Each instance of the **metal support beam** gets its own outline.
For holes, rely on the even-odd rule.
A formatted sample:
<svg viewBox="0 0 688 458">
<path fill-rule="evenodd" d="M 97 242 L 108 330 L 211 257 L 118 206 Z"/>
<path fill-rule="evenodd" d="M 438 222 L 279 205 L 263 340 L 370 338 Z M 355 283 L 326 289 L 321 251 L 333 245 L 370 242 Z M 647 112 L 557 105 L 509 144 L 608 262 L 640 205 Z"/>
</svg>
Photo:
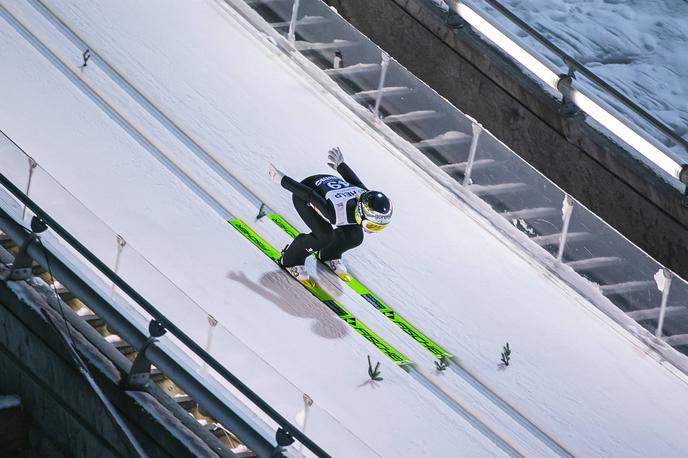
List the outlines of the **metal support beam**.
<svg viewBox="0 0 688 458">
<path fill-rule="evenodd" d="M 563 202 L 562 212 L 563 226 L 560 238 L 557 256 L 557 260 L 560 262 L 562 261 L 565 248 L 569 231 L 569 226 L 572 213 L 575 203 L 572 197 L 566 194 Z"/>
<path fill-rule="evenodd" d="M 210 355 L 211 353 L 213 333 L 214 328 L 218 325 L 218 321 L 212 316 L 209 314 L 207 318 L 208 322 L 208 329 L 205 349 Z M 208 372 L 208 365 L 204 362 L 199 372 L 205 376 Z"/>
<path fill-rule="evenodd" d="M 138 351 L 137 355 L 128 374 L 122 379 L 122 383 L 125 389 L 140 390 L 145 388 L 150 381 L 151 373 L 151 363 L 146 356 L 146 352 L 151 345 L 158 341 L 156 337 L 160 337 L 166 333 L 164 326 L 158 320 L 152 320 L 149 325 L 149 331 L 150 335 Z"/>
<path fill-rule="evenodd" d="M 26 156 L 28 157 L 29 167 L 28 178 L 27 182 L 26 191 L 25 192 L 27 196 L 30 194 L 30 191 L 34 170 L 37 166 L 37 162 L 31 157 Z M 24 220 L 26 215 L 26 206 L 24 206 L 22 212 L 22 220 Z"/>
<path fill-rule="evenodd" d="M 374 107 L 373 114 L 375 121 L 379 121 L 379 111 L 381 102 L 383 95 L 383 90 L 386 78 L 386 75 L 390 60 L 390 56 L 386 52 L 382 51 L 381 60 L 381 70 L 375 103 Z"/>
<path fill-rule="evenodd" d="M 655 337 L 661 338 L 663 333 L 663 329 L 667 308 L 668 299 L 672 278 L 672 273 L 667 269 L 662 269 L 656 273 L 655 278 L 658 287 L 662 292 L 657 328 L 655 332 Z"/>
<path fill-rule="evenodd" d="M 39 240 L 39 236 L 32 232 L 22 243 L 18 253 L 10 267 L 5 280 L 12 281 L 20 281 L 28 279 L 32 276 L 32 271 L 33 259 L 28 252 L 30 246 L 37 243 Z"/>
<path fill-rule="evenodd" d="M 476 122 L 473 122 L 471 127 L 472 129 L 472 133 L 471 144 L 469 150 L 469 155 L 466 163 L 466 167 L 464 177 L 462 184 L 464 187 L 469 185 L 472 183 L 471 176 L 476 155 L 479 137 L 482 131 L 482 125 Z"/>
<path fill-rule="evenodd" d="M 574 117 L 579 115 L 582 113 L 579 107 L 574 102 L 571 96 L 571 94 L 573 79 L 575 79 L 574 68 L 570 66 L 569 67 L 568 73 L 559 75 L 560 78 L 557 84 L 557 88 L 562 95 L 562 103 L 559 110 L 561 114 L 567 117 Z"/>
<path fill-rule="evenodd" d="M 293 5 L 291 18 L 289 26 L 288 35 L 288 39 L 293 45 L 295 42 L 295 38 L 297 21 L 299 8 L 300 0 L 295 0 Z"/>
<path fill-rule="evenodd" d="M 9 281 L 20 281 L 28 279 L 33 275 L 32 268 L 34 260 L 28 252 L 29 246 L 38 242 L 40 245 L 40 238 L 38 234 L 47 230 L 47 226 L 43 220 L 37 216 L 33 216 L 30 223 L 31 231 L 21 245 L 18 253 L 10 267 L 5 279 Z"/>
</svg>

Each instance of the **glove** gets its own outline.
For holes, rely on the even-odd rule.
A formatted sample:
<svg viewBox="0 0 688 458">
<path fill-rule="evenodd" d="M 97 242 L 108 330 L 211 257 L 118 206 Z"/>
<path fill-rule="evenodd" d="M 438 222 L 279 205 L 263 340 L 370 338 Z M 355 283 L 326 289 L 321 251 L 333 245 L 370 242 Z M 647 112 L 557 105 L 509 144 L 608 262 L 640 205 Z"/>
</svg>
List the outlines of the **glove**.
<svg viewBox="0 0 688 458">
<path fill-rule="evenodd" d="M 281 184 L 282 179 L 285 175 L 284 173 L 279 170 L 271 163 L 269 163 L 268 173 L 270 177 L 275 183 L 280 184 Z"/>
<path fill-rule="evenodd" d="M 337 169 L 344 161 L 343 155 L 339 147 L 335 147 L 328 151 L 328 161 L 329 159 L 328 165 L 336 171 Z"/>
</svg>

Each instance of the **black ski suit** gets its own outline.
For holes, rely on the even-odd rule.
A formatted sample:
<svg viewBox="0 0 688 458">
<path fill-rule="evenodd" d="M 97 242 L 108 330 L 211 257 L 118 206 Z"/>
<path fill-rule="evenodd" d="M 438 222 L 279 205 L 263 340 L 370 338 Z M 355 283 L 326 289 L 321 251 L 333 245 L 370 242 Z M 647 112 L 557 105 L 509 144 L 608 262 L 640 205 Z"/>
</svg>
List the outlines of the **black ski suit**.
<svg viewBox="0 0 688 458">
<path fill-rule="evenodd" d="M 308 255 L 318 250 L 320 259 L 327 261 L 341 258 L 343 253 L 361 244 L 364 237 L 363 230 L 360 224 L 356 223 L 354 214 L 358 195 L 368 190 L 346 163 L 341 163 L 336 170 L 343 179 L 332 175 L 316 175 L 310 176 L 299 182 L 287 176 L 282 177 L 281 186 L 291 192 L 295 209 L 312 232 L 308 234 L 303 233 L 296 237 L 284 254 L 282 264 L 286 267 L 303 265 Z M 345 189 L 345 197 L 337 194 L 337 189 Z M 330 192 L 334 193 L 334 200 L 325 196 Z"/>
</svg>

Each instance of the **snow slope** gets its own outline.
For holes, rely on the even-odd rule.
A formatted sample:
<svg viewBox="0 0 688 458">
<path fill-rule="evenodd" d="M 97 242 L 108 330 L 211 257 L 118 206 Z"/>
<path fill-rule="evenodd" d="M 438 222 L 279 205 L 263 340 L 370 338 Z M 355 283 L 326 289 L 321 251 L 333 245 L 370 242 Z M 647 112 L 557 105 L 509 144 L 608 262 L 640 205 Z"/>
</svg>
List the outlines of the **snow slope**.
<svg viewBox="0 0 688 458">
<path fill-rule="evenodd" d="M 382 370 L 388 383 L 379 392 L 365 383 L 365 355 L 372 350 L 362 340 L 306 293 L 297 287 L 220 218 L 194 196 L 90 100 L 31 48 L 6 22 L 0 23 L 3 61 L 11 71 L 3 72 L 3 87 L 15 89 L 4 93 L 14 110 L 4 111 L 2 123 L 11 133 L 27 139 L 22 143 L 28 151 L 34 151 L 36 160 L 64 181 L 85 204 L 100 209 L 108 201 L 106 212 L 97 212 L 135 246 L 152 248 L 145 254 L 165 255 L 164 264 L 174 268 L 177 277 L 186 277 L 185 285 L 193 285 L 199 301 L 223 324 L 232 324 L 232 329 L 259 354 L 273 353 L 269 362 L 333 414 L 371 445 L 376 454 L 419 456 L 448 449 L 458 444 L 473 454 L 499 454 L 493 445 L 421 388 L 402 371 L 384 360 Z M 346 433 L 330 428 L 324 438 L 315 421 L 310 427 L 316 440 L 335 455 L 342 455 L 353 446 Z M 206 320 L 204 315 L 199 321 L 186 310 L 176 308 L 173 302 L 164 307 L 171 318 L 193 335 L 200 334 L 190 326 Z M 277 403 L 283 387 L 275 379 L 269 390 L 258 393 Z M 250 386 L 260 384 L 261 380 L 252 380 L 250 368 L 236 368 Z M 390 417 L 395 419 L 387 434 L 378 434 L 374 425 L 384 425 Z M 19 97 L 39 102 L 21 107 L 9 92 Z M 260 294 L 244 285 L 266 284 L 269 289 Z M 179 247 L 193 247 L 195 256 L 180 256 Z M 74 221 L 68 221 L 67 227 L 79 233 Z M 352 409 L 350 403 L 338 399 L 354 401 L 362 410 Z M 213 276 L 198 266 L 212 266 Z M 21 134 L 23 127 L 31 127 L 28 137 Z M 365 421 L 355 420 L 365 408 Z M 416 437 L 410 441 L 400 441 L 401 437 Z M 46 127 L 37 132 L 35 126 Z"/>
<path fill-rule="evenodd" d="M 168 2 L 47 1 L 43 2 L 95 52 L 88 67 L 79 71 L 82 47 L 63 34 L 37 2 L 0 1 L 7 10 L 0 21 L 0 97 L 7 107 L 0 111 L 0 126 L 66 187 L 216 319 L 376 453 L 385 456 L 489 455 L 507 453 L 541 457 L 554 452 L 451 372 L 434 373 L 431 358 L 366 303 L 326 277 L 324 281 L 358 317 L 418 364 L 421 380 L 399 369 L 297 286 L 223 221 L 227 213 L 252 221 L 256 205 L 198 156 L 208 155 L 265 202 L 296 222 L 288 195 L 270 182 L 264 170 L 270 160 L 296 178 L 323 171 L 326 149 L 338 144 L 365 183 L 388 192 L 395 202 L 395 220 L 389 230 L 370 238 L 347 258 L 352 270 L 400 313 L 456 355 L 464 367 L 573 455 L 681 456 L 688 448 L 682 425 L 688 390 L 685 380 L 656 361 L 647 350 L 587 302 L 501 238 L 481 219 L 454 197 L 438 192 L 436 185 L 295 66 L 232 11 L 211 0 L 171 6 Z M 350 446 L 335 430 L 311 421 L 307 432 L 333 454 L 346 456 Z M 257 380 L 246 367 L 240 369 L 247 383 L 270 387 L 259 394 L 278 401 L 282 380 Z M 384 381 L 376 386 L 365 383 L 365 355 L 381 360 Z M 160 304 L 178 324 L 193 328 L 198 320 L 172 303 Z M 8 16 L 17 19 L 51 49 L 40 52 L 25 39 Z M 514 350 L 513 365 L 502 372 L 497 366 L 499 351 L 506 340 Z M 251 223 L 276 244 L 288 241 L 276 229 L 263 222 Z M 423 382 L 429 381 L 454 401 L 444 402 Z M 461 415 L 450 405 L 462 405 L 478 423 Z M 193 180 L 203 191 L 193 191 L 183 181 Z"/>
<path fill-rule="evenodd" d="M 503 4 L 562 49 L 654 116 L 668 125 L 684 138 L 688 138 L 688 39 L 688 2 L 681 0 L 549 0 L 502 0 Z M 474 3 L 509 30 L 517 30 L 510 22 L 484 2 L 478 0 Z M 521 34 L 521 38 L 531 45 L 531 49 L 560 66 L 560 60 L 552 56 L 536 42 Z M 688 151 L 678 147 L 673 149 L 683 160 L 688 160 Z M 613 104 L 613 100 L 601 93 L 602 98 Z M 618 106 L 622 113 L 627 111 L 624 107 Z"/>
</svg>

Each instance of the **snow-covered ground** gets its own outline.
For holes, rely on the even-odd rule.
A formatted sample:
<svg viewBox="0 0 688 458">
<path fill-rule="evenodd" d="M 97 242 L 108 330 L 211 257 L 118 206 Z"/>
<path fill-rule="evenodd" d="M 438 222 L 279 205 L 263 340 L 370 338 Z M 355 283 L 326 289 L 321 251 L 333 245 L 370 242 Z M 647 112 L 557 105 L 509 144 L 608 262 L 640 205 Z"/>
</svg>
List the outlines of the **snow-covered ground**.
<svg viewBox="0 0 688 458">
<path fill-rule="evenodd" d="M 0 127 L 71 192 L 280 375 L 272 378 L 247 366 L 229 366 L 292 420 L 300 414 L 280 397 L 294 386 L 309 395 L 334 423 L 309 420 L 306 432 L 336 456 L 351 456 L 354 439 L 360 442 L 359 454 L 390 456 L 439 456 L 554 455 L 559 450 L 581 456 L 682 456 L 688 451 L 688 441 L 683 430 L 688 393 L 686 379 L 658 362 L 651 351 L 490 228 L 490 224 L 453 197 L 439 192 L 435 183 L 313 81 L 238 15 L 215 0 L 171 4 L 163 1 L 51 0 L 42 2 L 95 53 L 86 69 L 79 69 L 83 47 L 60 31 L 60 24 L 35 1 L 0 0 L 0 101 Z M 468 372 L 509 403 L 562 448 L 557 449 L 492 402 L 453 371 L 435 372 L 432 357 L 361 299 L 326 274 L 309 267 L 354 315 L 416 363 L 416 377 L 395 365 L 287 277 L 224 221 L 228 215 L 244 218 L 278 247 L 288 240 L 266 221 L 254 222 L 256 206 L 198 156 L 207 155 L 267 204 L 297 223 L 288 194 L 269 181 L 265 166 L 270 160 L 296 178 L 326 171 L 325 152 L 334 145 L 340 145 L 349 163 L 369 185 L 385 190 L 394 199 L 396 215 L 392 226 L 346 257 L 354 273 L 402 315 L 455 355 Z M 206 320 L 175 303 L 162 301 L 156 304 L 191 335 L 204 335 L 197 327 Z M 382 362 L 383 382 L 366 384 L 366 355 Z M 500 371 L 498 354 L 507 340 L 514 351 L 511 367 Z M 78 234 L 89 231 L 74 220 L 64 223 Z M 222 354 L 222 340 L 215 342 L 215 354 Z M 37 184 L 33 197 L 44 199 Z M 349 431 L 342 438 L 335 426 Z"/>
<path fill-rule="evenodd" d="M 501 1 L 519 17 L 637 104 L 668 125 L 684 138 L 688 139 L 688 41 L 688 2 L 680 0 L 503 0 Z M 561 61 L 553 56 L 538 43 L 522 32 L 517 34 L 534 51 L 560 67 Z M 517 27 L 481 0 L 473 0 L 475 4 L 509 30 L 516 32 Z M 688 160 L 688 151 L 680 147 L 672 148 L 683 160 Z M 609 103 L 626 113 L 625 108 L 605 97 Z"/>
</svg>

